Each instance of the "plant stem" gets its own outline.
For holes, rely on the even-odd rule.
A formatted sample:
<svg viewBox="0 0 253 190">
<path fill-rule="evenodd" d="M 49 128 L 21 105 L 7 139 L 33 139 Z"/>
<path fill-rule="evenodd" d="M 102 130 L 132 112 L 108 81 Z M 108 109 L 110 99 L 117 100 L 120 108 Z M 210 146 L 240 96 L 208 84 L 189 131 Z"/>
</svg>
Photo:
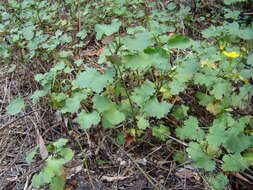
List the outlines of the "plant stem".
<svg viewBox="0 0 253 190">
<path fill-rule="evenodd" d="M 131 108 L 132 114 L 134 121 L 136 121 L 134 110 L 133 102 L 132 101 L 128 92 L 127 87 L 124 81 L 123 76 L 123 75 L 118 64 L 118 63 L 115 62 L 114 64 L 115 64 L 120 76 L 120 78 L 125 90 L 127 98 L 128 98 Z"/>
</svg>

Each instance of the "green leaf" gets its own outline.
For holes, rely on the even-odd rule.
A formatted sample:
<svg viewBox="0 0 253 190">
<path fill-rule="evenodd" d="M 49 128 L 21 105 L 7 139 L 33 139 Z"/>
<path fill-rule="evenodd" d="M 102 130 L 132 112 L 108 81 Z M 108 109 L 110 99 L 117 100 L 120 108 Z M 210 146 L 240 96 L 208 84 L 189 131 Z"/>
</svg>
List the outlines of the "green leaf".
<svg viewBox="0 0 253 190">
<path fill-rule="evenodd" d="M 33 101 L 34 102 L 35 102 L 40 98 L 47 95 L 49 93 L 50 87 L 51 86 L 47 86 L 45 87 L 41 90 L 36 90 L 31 97 Z"/>
<path fill-rule="evenodd" d="M 142 33 L 137 33 L 133 38 L 129 37 L 125 37 L 122 41 L 123 45 L 125 45 L 126 46 L 128 50 L 133 51 L 142 51 L 148 47 L 154 44 L 154 41 L 150 38 L 152 38 L 152 34 L 148 32 L 140 32 Z"/>
<path fill-rule="evenodd" d="M 32 151 L 26 153 L 26 155 L 25 159 L 28 164 L 32 164 L 31 163 L 34 157 L 37 153 L 39 148 L 38 144 Z"/>
<path fill-rule="evenodd" d="M 225 143 L 224 141 L 224 146 L 227 150 L 229 152 L 233 152 L 231 153 L 237 152 L 241 152 L 252 146 L 253 146 L 253 137 L 251 136 L 247 136 L 243 134 L 232 134 L 227 137 Z M 224 137 L 222 138 L 225 139 Z M 222 135 L 224 136 L 224 134 Z"/>
<path fill-rule="evenodd" d="M 170 70 L 171 68 L 171 64 L 168 64 L 169 55 L 167 51 L 165 49 L 158 47 L 152 48 L 154 47 L 149 47 L 145 49 L 144 52 L 149 55 L 149 58 L 152 65 L 155 68 L 160 72 L 162 73 Z"/>
<path fill-rule="evenodd" d="M 125 137 L 123 133 L 119 132 L 117 135 L 116 139 L 116 143 L 119 145 L 123 145 L 125 142 Z"/>
<path fill-rule="evenodd" d="M 63 177 L 59 177 L 57 176 L 53 178 L 51 184 L 50 182 L 50 186 L 51 190 L 64 190 L 65 182 L 65 181 Z"/>
<path fill-rule="evenodd" d="M 70 67 L 67 66 L 64 70 L 64 73 L 69 74 L 67 73 L 71 73 L 74 69 Z"/>
<path fill-rule="evenodd" d="M 103 35 L 107 35 L 108 36 L 113 34 L 114 33 L 118 32 L 119 29 L 121 25 L 121 21 L 117 19 L 113 19 L 111 24 L 108 25 L 104 24 L 97 24 L 95 25 L 96 37 L 97 40 L 101 40 L 101 39 Z"/>
<path fill-rule="evenodd" d="M 195 142 L 190 142 L 188 148 L 186 150 L 188 153 L 190 157 L 193 161 L 194 167 L 201 168 L 205 169 L 207 171 L 211 171 L 215 169 L 215 161 L 210 159 L 210 158 L 207 154 L 203 152 L 201 147 L 200 144 L 199 144 Z"/>
<path fill-rule="evenodd" d="M 158 119 L 164 117 L 171 109 L 173 105 L 166 102 L 165 101 L 159 102 L 158 101 L 156 98 L 154 98 L 148 101 L 147 102 L 144 106 L 144 110 L 147 115 L 153 117 L 157 117 Z"/>
<path fill-rule="evenodd" d="M 242 171 L 246 169 L 250 164 L 248 160 L 242 157 L 240 153 L 237 152 L 237 153 L 229 155 L 224 155 L 222 159 L 223 163 L 222 165 L 222 169 L 225 171 Z"/>
<path fill-rule="evenodd" d="M 113 107 L 115 107 L 115 105 L 111 100 L 104 96 L 96 95 L 93 98 L 93 108 L 97 110 L 101 113 L 111 109 Z"/>
<path fill-rule="evenodd" d="M 150 55 L 143 52 L 139 52 L 141 53 L 127 55 L 123 57 L 122 62 L 126 68 L 128 68 L 134 70 L 146 70 L 150 69 L 153 64 L 152 63 L 152 59 Z"/>
<path fill-rule="evenodd" d="M 91 113 L 87 113 L 84 111 L 82 111 L 82 112 L 78 114 L 77 121 L 80 125 L 80 128 L 84 129 L 88 129 L 89 128 L 93 125 L 97 125 L 100 121 L 100 117 L 98 113 L 95 111 Z"/>
<path fill-rule="evenodd" d="M 68 139 L 61 138 L 59 139 L 53 143 L 54 148 L 55 147 L 59 150 L 64 146 L 67 144 L 68 140 Z"/>
<path fill-rule="evenodd" d="M 77 86 L 79 88 L 86 88 L 91 89 L 96 92 L 99 93 L 103 90 L 103 88 L 113 80 L 113 75 L 109 73 L 102 74 L 95 69 L 93 68 L 87 68 L 87 70 L 77 75 L 76 80 L 73 81 L 73 85 Z"/>
<path fill-rule="evenodd" d="M 32 179 L 32 186 L 35 187 L 41 187 L 39 186 L 43 185 L 42 175 L 40 172 L 39 174 L 35 174 Z"/>
<path fill-rule="evenodd" d="M 39 174 L 35 174 L 32 179 L 32 186 L 35 187 L 39 187 L 44 184 L 49 183 L 51 182 L 53 177 L 54 177 L 54 173 L 52 171 L 48 170 L 42 170 Z"/>
<path fill-rule="evenodd" d="M 28 41 L 32 39 L 34 35 L 34 30 L 37 28 L 33 25 L 29 26 L 28 26 L 22 29 L 21 31 L 25 39 Z"/>
<path fill-rule="evenodd" d="M 114 126 L 120 123 L 125 120 L 125 115 L 121 112 L 117 110 L 117 107 L 115 103 L 114 103 L 106 97 L 97 95 L 93 97 L 93 108 L 94 108 L 99 111 L 102 115 L 102 123 L 105 128 L 113 127 Z"/>
<path fill-rule="evenodd" d="M 11 102 L 7 107 L 6 109 L 8 114 L 13 115 L 20 113 L 25 106 L 24 99 L 19 97 L 19 98 L 16 99 L 11 101 Z"/>
<path fill-rule="evenodd" d="M 62 58 L 72 57 L 73 56 L 73 52 L 71 51 L 66 51 L 64 50 L 59 52 L 59 57 Z"/>
<path fill-rule="evenodd" d="M 177 7 L 176 3 L 172 2 L 170 2 L 169 4 L 168 2 L 167 9 L 169 10 L 173 10 Z"/>
<path fill-rule="evenodd" d="M 145 81 L 145 83 L 140 86 L 135 88 L 132 94 L 131 98 L 137 105 L 141 106 L 154 94 L 155 90 L 155 84 L 149 81 Z"/>
<path fill-rule="evenodd" d="M 63 165 L 66 161 L 63 159 L 55 158 L 51 156 L 49 156 L 47 160 L 47 164 L 45 168 L 45 171 L 49 170 L 50 171 L 54 174 L 57 175 L 61 175 L 62 173 Z"/>
<path fill-rule="evenodd" d="M 166 126 L 162 125 L 158 126 L 160 127 L 156 127 L 152 128 L 152 135 L 162 140 L 162 141 L 166 141 L 166 140 L 171 133 L 170 132 L 170 128 Z"/>
<path fill-rule="evenodd" d="M 105 122 L 107 122 L 113 126 L 118 124 L 125 120 L 125 116 L 121 111 L 120 113 L 117 109 L 113 108 L 111 109 L 110 109 L 104 112 L 103 112 L 102 116 L 103 114 L 103 119 L 107 121 Z M 106 127 L 105 125 L 104 127 Z"/>
<path fill-rule="evenodd" d="M 191 40 L 188 38 L 182 35 L 179 34 L 171 36 L 169 40 L 168 41 L 168 47 L 171 48 L 185 49 L 190 47 L 192 44 Z"/>
<path fill-rule="evenodd" d="M 63 70 L 65 68 L 65 64 L 64 61 L 61 61 L 56 64 L 54 66 L 55 69 L 61 71 L 59 70 Z M 38 79 L 38 75 L 34 76 L 37 77 L 34 79 Z M 40 76 L 40 78 L 41 78 L 41 77 Z"/>
<path fill-rule="evenodd" d="M 214 102 L 215 100 L 213 97 L 203 93 L 199 92 L 196 93 L 196 97 L 199 101 L 199 104 L 203 106 L 207 106 L 209 104 Z"/>
<path fill-rule="evenodd" d="M 184 126 L 181 128 L 178 127 L 176 130 L 176 135 L 182 139 L 189 139 L 196 140 L 200 141 L 204 139 L 205 134 L 203 130 L 198 126 L 198 120 L 194 117 L 190 116 L 189 119 L 188 119 L 184 122 Z"/>
<path fill-rule="evenodd" d="M 220 99 L 219 100 L 223 98 L 223 95 L 229 93 L 230 89 L 231 91 L 232 85 L 231 87 L 230 83 L 226 82 L 218 82 L 220 83 L 216 83 L 213 87 L 213 88 L 214 89 L 209 92 L 214 95 L 216 99 Z"/>
<path fill-rule="evenodd" d="M 174 110 L 173 108 L 173 116 L 178 119 L 180 120 L 186 117 L 187 115 L 188 117 L 188 113 L 187 113 L 189 109 L 189 107 L 183 105 L 178 107 L 177 106 Z"/>
<path fill-rule="evenodd" d="M 183 83 L 180 81 L 176 79 L 174 79 L 174 80 L 170 82 L 168 86 L 169 86 L 170 90 L 170 92 L 172 95 L 176 95 L 180 93 L 181 92 L 183 92 L 186 88 L 187 87 L 185 83 Z"/>
<path fill-rule="evenodd" d="M 140 116 L 142 117 L 137 117 L 138 120 L 137 125 L 138 128 L 144 130 L 149 127 L 149 121 L 147 119 L 146 120 L 144 116 Z"/>
<path fill-rule="evenodd" d="M 182 163 L 186 162 L 188 158 L 187 159 L 186 153 L 178 151 L 179 152 L 174 152 L 173 155 L 173 160 L 182 164 Z"/>
<path fill-rule="evenodd" d="M 75 60 L 74 62 L 76 65 L 77 66 L 81 66 L 83 64 L 83 60 L 81 59 L 77 59 L 79 60 Z"/>
<path fill-rule="evenodd" d="M 233 36 L 237 36 L 239 34 L 240 36 L 240 27 L 238 23 L 239 22 L 231 22 L 233 23 L 228 23 L 224 25 L 224 30 L 226 31 L 227 30 L 229 34 Z"/>
<path fill-rule="evenodd" d="M 73 158 L 74 154 L 74 152 L 69 148 L 65 148 L 61 149 L 61 150 L 59 154 L 63 157 L 65 161 L 69 161 Z"/>
<path fill-rule="evenodd" d="M 8 69 L 8 73 L 9 73 L 13 72 L 16 68 L 16 65 L 13 65 L 12 67 Z"/>
<path fill-rule="evenodd" d="M 216 146 L 218 147 L 219 146 L 226 141 L 226 132 L 225 134 L 226 127 L 223 125 L 213 125 L 213 126 L 209 128 L 209 134 L 207 136 L 207 143 L 208 141 L 209 145 Z"/>
<path fill-rule="evenodd" d="M 82 39 L 82 40 L 86 38 L 87 34 L 86 30 L 82 30 L 76 34 L 76 36 Z"/>
<path fill-rule="evenodd" d="M 77 112 L 80 107 L 80 102 L 87 97 L 87 95 L 82 93 L 77 92 L 77 93 L 74 94 L 71 98 L 67 98 L 65 104 L 61 110 L 62 113 L 73 113 Z"/>
<path fill-rule="evenodd" d="M 225 189 L 225 185 L 227 185 L 229 181 L 227 177 L 221 173 L 218 173 L 217 175 L 213 177 L 209 177 L 208 180 L 208 181 L 215 190 L 223 190 Z"/>
<path fill-rule="evenodd" d="M 247 57 L 247 64 L 252 65 L 253 65 L 253 53 L 251 54 Z"/>
<path fill-rule="evenodd" d="M 62 43 L 60 44 L 69 43 L 72 41 L 72 37 L 69 35 L 66 34 L 62 35 L 59 39 L 59 41 Z M 70 56 L 71 56 L 71 55 L 70 54 Z"/>
<path fill-rule="evenodd" d="M 32 179 L 32 186 L 37 188 L 44 184 L 45 184 L 45 179 L 44 178 L 45 176 L 43 172 L 38 173 L 40 174 L 35 174 Z"/>
<path fill-rule="evenodd" d="M 218 84 L 219 82 L 218 78 L 215 76 L 210 76 L 206 74 L 198 73 L 196 73 L 194 77 L 194 82 L 197 84 L 204 85 L 209 88 L 212 87 L 213 84 Z"/>
</svg>

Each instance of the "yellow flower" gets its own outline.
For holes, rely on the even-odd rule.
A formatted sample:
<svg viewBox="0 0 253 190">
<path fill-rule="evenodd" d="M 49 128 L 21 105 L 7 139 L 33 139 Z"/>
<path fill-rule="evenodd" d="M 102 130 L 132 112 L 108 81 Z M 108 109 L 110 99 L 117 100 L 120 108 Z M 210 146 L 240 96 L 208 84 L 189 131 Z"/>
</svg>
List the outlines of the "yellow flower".
<svg viewBox="0 0 253 190">
<path fill-rule="evenodd" d="M 236 52 L 232 51 L 234 52 L 229 52 L 223 51 L 223 54 L 228 57 L 228 58 L 233 59 L 239 56 L 240 54 Z"/>
<path fill-rule="evenodd" d="M 220 45 L 219 49 L 222 51 L 226 48 L 225 47 L 224 45 Z"/>
</svg>

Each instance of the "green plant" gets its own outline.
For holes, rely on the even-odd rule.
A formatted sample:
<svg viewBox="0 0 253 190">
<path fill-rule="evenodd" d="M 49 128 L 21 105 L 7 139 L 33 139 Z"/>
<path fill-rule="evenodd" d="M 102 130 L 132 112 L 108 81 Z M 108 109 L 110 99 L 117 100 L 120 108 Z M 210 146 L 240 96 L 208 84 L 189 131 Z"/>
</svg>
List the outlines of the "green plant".
<svg viewBox="0 0 253 190">
<path fill-rule="evenodd" d="M 252 117 L 249 110 L 250 99 L 253 95 L 252 76 L 253 66 L 252 62 L 253 56 L 251 48 L 253 44 L 252 25 L 241 24 L 237 18 L 239 14 L 238 10 L 224 9 L 225 19 L 234 19 L 233 23 L 223 22 L 218 22 L 199 32 L 202 40 L 194 40 L 175 31 L 185 31 L 185 27 L 191 26 L 194 19 L 190 7 L 181 7 L 173 2 L 161 7 L 155 3 L 148 5 L 142 0 L 130 1 L 106 0 L 101 4 L 94 2 L 86 4 L 83 0 L 68 0 L 66 5 L 59 2 L 53 5 L 45 1 L 24 1 L 20 7 L 15 0 L 10 2 L 11 7 L 27 14 L 21 14 L 22 22 L 17 14 L 3 10 L 1 19 L 4 23 L 0 25 L 1 33 L 5 33 L 5 39 L 0 42 L 2 46 L 0 52 L 4 59 L 10 61 L 12 51 L 20 51 L 19 61 L 25 65 L 29 59 L 39 58 L 48 63 L 54 63 L 47 72 L 35 75 L 35 80 L 40 83 L 41 89 L 36 91 L 31 97 L 35 102 L 45 96 L 49 96 L 51 105 L 65 115 L 77 115 L 76 120 L 79 124 L 81 129 L 86 130 L 101 124 L 104 128 L 113 128 L 122 124 L 127 130 L 140 131 L 135 137 L 139 138 L 147 131 L 151 131 L 153 136 L 163 141 L 167 141 L 172 135 L 188 144 L 186 150 L 194 166 L 210 173 L 207 181 L 216 189 L 223 189 L 228 182 L 227 177 L 221 171 L 242 171 L 248 168 L 251 164 L 248 150 L 253 146 Z M 79 53 L 84 44 L 80 41 L 84 40 L 94 31 L 96 40 L 111 39 L 104 48 L 103 53 L 99 55 L 98 64 L 106 63 L 102 70 L 103 71 L 87 66 L 85 58 L 80 57 Z M 49 157 L 45 169 L 33 179 L 35 186 L 41 185 L 37 180 L 43 177 L 51 167 L 51 163 L 55 163 L 58 167 L 52 169 L 50 177 L 41 182 L 54 184 L 59 181 L 63 184 L 61 169 L 66 160 L 61 149 L 54 154 L 63 156 L 60 160 L 54 156 Z M 23 100 L 19 99 L 9 105 L 7 109 L 8 113 L 13 114 L 20 112 L 24 105 Z M 196 108 L 203 109 L 215 119 L 206 123 L 201 121 L 201 117 L 194 112 Z M 124 144 L 124 132 L 120 131 L 117 136 L 118 144 Z M 194 105 L 183 100 L 183 96 L 189 96 L 195 101 Z M 175 117 L 177 125 L 168 122 L 168 116 Z M 66 11 L 67 18 L 61 19 L 60 10 Z M 176 155 L 175 161 L 184 160 L 183 155 Z M 223 1 L 228 5 L 240 1 Z M 83 25 L 79 24 L 81 19 L 87 22 Z M 54 18 L 61 20 L 54 25 Z M 37 16 L 31 18 L 31 13 Z M 216 172 L 216 177 L 210 174 Z M 177 24 L 184 22 L 184 26 Z M 95 6 L 97 11 L 92 11 Z M 71 21 L 77 21 L 73 25 Z"/>
<path fill-rule="evenodd" d="M 33 187 L 39 187 L 46 184 L 50 184 L 50 188 L 53 190 L 60 190 L 64 188 L 65 183 L 66 179 L 66 175 L 64 169 L 64 164 L 71 160 L 74 156 L 74 152 L 69 148 L 64 148 L 64 147 L 68 141 L 69 140 L 65 139 L 62 138 L 47 146 L 47 150 L 51 153 L 45 161 L 46 162 L 45 166 L 40 173 L 34 175 L 32 179 L 32 183 Z M 26 159 L 28 163 L 32 163 L 31 162 L 33 158 L 36 154 L 38 147 L 35 147 L 34 150 L 27 154 Z"/>
</svg>

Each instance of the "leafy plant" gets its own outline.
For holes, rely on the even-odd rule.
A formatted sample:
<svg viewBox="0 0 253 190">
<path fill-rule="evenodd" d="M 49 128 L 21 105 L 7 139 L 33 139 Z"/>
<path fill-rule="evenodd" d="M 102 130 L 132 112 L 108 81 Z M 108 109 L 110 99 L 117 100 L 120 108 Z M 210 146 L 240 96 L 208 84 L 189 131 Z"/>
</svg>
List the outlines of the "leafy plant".
<svg viewBox="0 0 253 190">
<path fill-rule="evenodd" d="M 64 189 L 66 175 L 64 171 L 64 164 L 71 160 L 74 156 L 74 152 L 69 148 L 64 148 L 64 147 L 68 141 L 69 140 L 61 138 L 56 141 L 48 146 L 48 151 L 52 153 L 51 154 L 45 161 L 46 162 L 45 166 L 40 173 L 34 175 L 32 179 L 32 183 L 33 187 L 39 187 L 45 184 L 50 184 L 50 188 L 53 190 L 60 190 Z M 31 163 L 32 159 L 35 155 L 38 148 L 36 148 L 28 154 L 26 158 L 27 162 Z"/>
<path fill-rule="evenodd" d="M 242 171 L 248 168 L 251 164 L 247 155 L 248 150 L 253 147 L 252 127 L 249 106 L 253 93 L 252 78 L 253 64 L 252 43 L 253 37 L 252 26 L 239 21 L 240 11 L 228 8 L 220 10 L 219 14 L 224 14 L 224 22 L 214 18 L 213 24 L 198 32 L 199 40 L 194 40 L 178 31 L 185 31 L 188 26 L 190 30 L 196 31 L 192 23 L 196 21 L 207 19 L 208 15 L 202 18 L 194 18 L 191 7 L 182 5 L 172 2 L 165 4 L 152 3 L 148 5 L 142 0 L 129 1 L 107 0 L 100 3 L 81 0 L 69 0 L 52 3 L 45 1 L 25 1 L 19 2 L 12 0 L 7 5 L 2 4 L 1 13 L 0 35 L 4 34 L 0 44 L 0 54 L 4 62 L 11 62 L 13 53 L 18 51 L 17 61 L 25 65 L 32 60 L 35 64 L 38 59 L 43 63 L 50 65 L 50 69 L 42 73 L 35 75 L 35 80 L 42 86 L 31 97 L 35 103 L 47 95 L 53 108 L 59 110 L 62 114 L 76 116 L 75 120 L 79 123 L 81 129 L 87 130 L 98 125 L 113 129 L 117 126 L 122 125 L 131 131 L 138 131 L 138 135 L 133 135 L 137 140 L 147 131 L 162 141 L 167 141 L 169 137 L 174 136 L 187 145 L 186 152 L 174 156 L 175 161 L 183 162 L 187 153 L 194 166 L 211 173 L 207 181 L 216 189 L 223 189 L 228 182 L 227 177 L 222 173 L 228 171 Z M 71 149 L 63 148 L 67 141 L 62 139 L 52 144 L 50 149 L 52 154 L 47 158 L 45 168 L 33 177 L 33 185 L 37 187 L 43 184 L 51 183 L 51 189 L 62 189 L 65 183 L 64 172 L 64 164 L 74 157 Z M 90 60 L 81 54 L 87 38 L 91 38 L 93 32 L 97 41 L 101 41 L 105 46 L 93 55 L 98 55 L 98 65 L 91 67 L 86 63 Z M 7 107 L 7 112 L 13 115 L 19 113 L 24 107 L 24 99 L 18 98 Z M 205 123 L 198 113 L 200 109 L 210 116 L 211 120 Z M 118 144 L 124 144 L 124 132 L 118 132 L 117 139 Z M 36 148 L 27 155 L 27 162 L 31 162 L 36 152 Z M 243 2 L 243 0 L 223 0 L 226 5 Z M 8 70 L 15 73 L 15 65 Z M 172 117 L 176 122 L 168 122 Z M 66 17 L 60 16 L 63 10 Z M 231 18 L 233 22 L 226 21 Z M 203 2 L 198 2 L 198 7 Z"/>
</svg>

